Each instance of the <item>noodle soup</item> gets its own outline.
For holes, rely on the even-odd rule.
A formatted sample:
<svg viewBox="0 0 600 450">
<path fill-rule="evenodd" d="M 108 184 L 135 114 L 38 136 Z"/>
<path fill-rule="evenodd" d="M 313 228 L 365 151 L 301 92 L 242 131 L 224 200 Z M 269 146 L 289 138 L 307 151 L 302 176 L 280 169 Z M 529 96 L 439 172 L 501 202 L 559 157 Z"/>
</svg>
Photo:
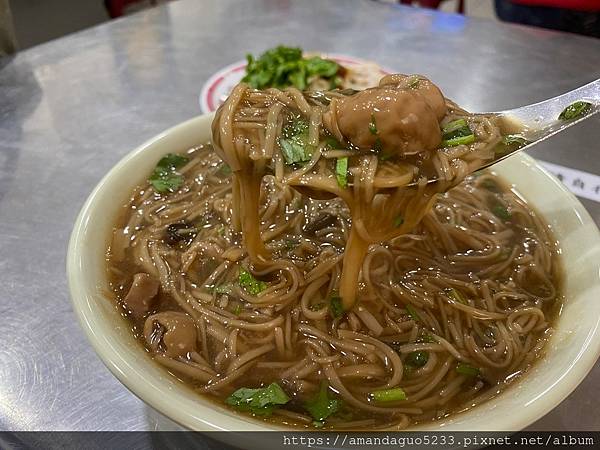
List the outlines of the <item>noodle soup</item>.
<svg viewBox="0 0 600 450">
<path fill-rule="evenodd" d="M 493 396 L 526 371 L 541 353 L 560 302 L 557 249 L 549 229 L 530 207 L 490 172 L 470 177 L 448 193 L 436 197 L 417 228 L 382 243 L 371 244 L 362 264 L 354 309 L 344 311 L 339 294 L 342 260 L 351 227 L 351 211 L 341 199 L 314 200 L 303 196 L 271 175 L 263 176 L 258 194 L 260 233 L 273 262 L 263 269 L 255 269 L 235 223 L 232 204 L 235 188 L 230 170 L 208 144 L 181 154 L 162 158 L 149 182 L 135 190 L 118 221 L 106 259 L 115 301 L 152 358 L 201 394 L 261 420 L 309 428 L 404 427 L 440 418 L 477 405 Z"/>
</svg>

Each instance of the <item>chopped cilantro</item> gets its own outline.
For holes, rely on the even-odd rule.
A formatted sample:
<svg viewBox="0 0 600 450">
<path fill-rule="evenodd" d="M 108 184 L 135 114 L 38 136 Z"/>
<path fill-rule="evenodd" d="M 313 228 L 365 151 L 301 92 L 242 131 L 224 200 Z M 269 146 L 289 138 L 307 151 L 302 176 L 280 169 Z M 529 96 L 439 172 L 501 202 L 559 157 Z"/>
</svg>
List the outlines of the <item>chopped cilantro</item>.
<svg viewBox="0 0 600 450">
<path fill-rule="evenodd" d="M 461 136 L 454 138 L 448 139 L 444 139 L 442 142 L 442 146 L 445 147 L 452 147 L 460 145 L 466 145 L 474 142 L 475 138 L 474 134 L 472 134 L 465 136 Z"/>
<path fill-rule="evenodd" d="M 379 153 L 378 157 L 380 161 L 387 161 L 391 159 L 395 156 L 395 154 L 390 152 L 391 153 L 383 153 L 379 151 L 378 153 Z"/>
<path fill-rule="evenodd" d="M 348 165 L 348 157 L 344 157 L 342 158 L 338 158 L 336 162 L 336 177 L 338 185 L 342 188 L 346 188 L 348 183 L 347 177 Z"/>
<path fill-rule="evenodd" d="M 178 168 L 186 164 L 189 160 L 187 157 L 180 155 L 169 153 L 160 159 L 156 167 L 163 170 L 168 170 Z"/>
<path fill-rule="evenodd" d="M 287 395 L 277 383 L 272 383 L 264 388 L 240 388 L 230 395 L 226 400 L 227 404 L 233 406 L 242 411 L 247 411 L 260 416 L 270 416 L 275 409 L 280 405 L 286 404 L 290 399 Z"/>
<path fill-rule="evenodd" d="M 488 190 L 492 192 L 500 192 L 500 190 L 497 183 L 491 179 L 487 178 L 482 181 L 481 186 Z"/>
<path fill-rule="evenodd" d="M 329 394 L 328 382 L 322 381 L 319 390 L 313 398 L 304 403 L 304 407 L 311 415 L 315 421 L 324 424 L 325 419 L 334 414 L 342 407 L 342 399 L 332 398 Z M 322 424 L 318 427 L 324 426 Z"/>
<path fill-rule="evenodd" d="M 419 76 L 417 75 L 411 75 L 407 80 L 408 87 L 412 88 L 416 88 L 419 86 L 420 80 Z"/>
<path fill-rule="evenodd" d="M 232 294 L 232 290 L 233 286 L 229 283 L 226 283 L 221 285 L 215 286 L 212 291 L 218 294 Z"/>
<path fill-rule="evenodd" d="M 335 76 L 331 78 L 329 89 L 331 90 L 336 89 L 342 84 L 342 78 L 338 76 Z"/>
<path fill-rule="evenodd" d="M 421 319 L 417 311 L 411 304 L 407 304 L 405 307 L 409 316 L 416 322 L 421 321 Z"/>
<path fill-rule="evenodd" d="M 326 303 L 322 302 L 318 302 L 320 303 L 310 305 L 309 309 L 312 311 L 319 311 L 326 307 Z"/>
<path fill-rule="evenodd" d="M 422 367 L 428 362 L 429 358 L 429 353 L 424 351 L 415 351 L 408 354 L 404 363 L 412 367 Z"/>
<path fill-rule="evenodd" d="M 250 272 L 243 268 L 240 268 L 238 279 L 240 286 L 244 288 L 247 292 L 253 295 L 257 295 L 263 291 L 267 288 L 267 283 L 263 281 L 256 279 Z"/>
<path fill-rule="evenodd" d="M 511 215 L 507 208 L 500 204 L 495 204 L 491 209 L 492 213 L 496 216 L 504 221 L 507 221 L 511 219 Z"/>
<path fill-rule="evenodd" d="M 383 145 L 381 140 L 378 136 L 374 142 L 373 151 L 377 153 L 381 153 L 383 150 Z"/>
<path fill-rule="evenodd" d="M 397 228 L 404 224 L 404 218 L 400 215 L 394 219 L 394 226 Z"/>
<path fill-rule="evenodd" d="M 268 50 L 256 59 L 251 55 L 247 55 L 246 73 L 242 81 L 257 89 L 264 89 L 270 87 L 283 88 L 293 86 L 301 90 L 306 89 L 310 78 L 319 77 L 330 81 L 335 87 L 340 81 L 337 76 L 340 67 L 336 62 L 316 56 L 304 59 L 302 49 L 291 47 L 279 46 Z"/>
<path fill-rule="evenodd" d="M 374 114 L 372 112 L 371 117 L 371 119 L 368 126 L 369 130 L 369 131 L 372 135 L 376 135 L 378 134 L 378 130 L 377 128 Z"/>
<path fill-rule="evenodd" d="M 324 144 L 330 149 L 343 149 L 344 147 L 338 140 L 331 136 L 327 136 L 324 140 Z"/>
<path fill-rule="evenodd" d="M 442 131 L 445 138 L 450 138 L 459 136 L 463 136 L 471 134 L 471 131 L 466 120 L 464 119 L 459 119 L 452 121 L 443 126 Z"/>
<path fill-rule="evenodd" d="M 221 176 L 225 177 L 231 175 L 232 173 L 231 167 L 226 163 L 222 163 L 216 172 L 219 176 Z"/>
<path fill-rule="evenodd" d="M 447 288 L 446 291 L 449 297 L 458 302 L 463 304 L 467 304 L 468 303 L 461 293 L 455 289 L 453 288 Z"/>
<path fill-rule="evenodd" d="M 298 240 L 294 239 L 286 239 L 283 241 L 283 245 L 285 249 L 290 250 L 294 250 L 300 243 Z"/>
<path fill-rule="evenodd" d="M 469 364 L 460 362 L 456 367 L 456 369 L 455 369 L 457 373 L 473 377 L 478 376 L 480 373 L 480 369 L 474 367 Z"/>
<path fill-rule="evenodd" d="M 343 316 L 344 315 L 344 311 L 341 297 L 337 296 L 333 296 L 330 298 L 330 302 L 329 306 L 331 314 L 333 318 L 339 318 Z"/>
<path fill-rule="evenodd" d="M 520 148 L 530 143 L 527 139 L 520 135 L 516 134 L 510 134 L 512 135 L 507 135 L 503 136 L 502 140 L 502 144 L 506 145 L 504 146 L 516 147 L 516 149 Z"/>
<path fill-rule="evenodd" d="M 445 125 L 442 129 L 443 136 L 442 137 L 442 147 L 451 147 L 463 144 L 469 144 L 475 141 L 475 137 L 468 124 L 465 119 L 457 119 Z"/>
<path fill-rule="evenodd" d="M 160 159 L 149 179 L 149 181 L 157 192 L 162 193 L 177 191 L 183 184 L 184 180 L 183 176 L 175 170 L 188 162 L 188 158 L 184 156 L 169 153 Z"/>
<path fill-rule="evenodd" d="M 308 143 L 308 123 L 304 120 L 300 118 L 294 118 L 289 124 L 284 127 L 283 132 L 283 137 L 279 138 L 280 147 L 286 163 L 289 165 L 309 161 L 311 158 L 314 151 L 314 147 Z"/>
<path fill-rule="evenodd" d="M 576 119 L 581 117 L 587 114 L 592 108 L 592 103 L 584 101 L 576 101 L 570 105 L 565 108 L 561 113 L 558 118 L 560 120 L 567 121 Z"/>
<path fill-rule="evenodd" d="M 404 400 L 407 398 L 406 394 L 402 389 L 398 387 L 398 388 L 387 389 L 370 392 L 370 396 L 377 402 L 388 402 Z"/>
</svg>

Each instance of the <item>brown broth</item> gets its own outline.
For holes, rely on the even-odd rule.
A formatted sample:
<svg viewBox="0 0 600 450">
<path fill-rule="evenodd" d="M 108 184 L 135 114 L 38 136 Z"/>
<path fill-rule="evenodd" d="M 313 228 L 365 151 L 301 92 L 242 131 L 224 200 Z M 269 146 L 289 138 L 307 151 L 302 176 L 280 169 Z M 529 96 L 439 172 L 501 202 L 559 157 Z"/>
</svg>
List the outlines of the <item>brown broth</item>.
<svg viewBox="0 0 600 450">
<path fill-rule="evenodd" d="M 385 324 L 382 300 L 394 304 L 386 313 L 407 333 L 399 333 L 386 325 L 378 339 L 395 351 L 410 343 L 426 343 L 429 335 L 443 336 L 459 349 L 444 315 L 450 313 L 456 318 L 460 310 L 441 303 L 450 286 L 469 293 L 468 306 L 486 312 L 486 300 L 478 297 L 485 284 L 492 296 L 516 284 L 511 296 L 494 301 L 495 307 L 514 310 L 531 306 L 543 312 L 545 324 L 539 322 L 532 331 L 519 335 L 519 345 L 529 348 L 522 364 L 509 364 L 501 369 L 482 365 L 479 375 L 465 377 L 457 394 L 445 403 L 442 396 L 430 407 L 422 406 L 423 414 L 407 414 L 411 424 L 439 419 L 469 408 L 494 396 L 530 368 L 540 355 L 562 302 L 557 246 L 547 225 L 496 176 L 488 172 L 468 178 L 460 187 L 439 199 L 425 221 L 411 234 L 370 248 L 382 257 L 369 260 L 372 267 L 368 283 L 363 277 L 358 294 L 360 308 L 366 308 L 380 324 Z M 160 248 L 165 262 L 170 267 L 172 283 L 183 283 L 192 297 L 212 298 L 210 304 L 232 318 L 253 322 L 269 308 L 256 308 L 236 294 L 219 294 L 214 289 L 236 284 L 239 266 L 249 267 L 244 255 L 231 263 L 225 276 L 207 284 L 206 280 L 223 262 L 223 250 L 241 247 L 241 237 L 228 223 L 227 189 L 215 196 L 207 196 L 207 189 L 217 192 L 229 186 L 229 177 L 209 145 L 187 152 L 200 166 L 185 173 L 186 185 L 175 195 L 182 198 L 152 215 L 160 224 L 143 219 L 131 230 L 132 216 L 149 211 L 160 202 L 169 201 L 169 195 L 154 194 L 148 184 L 137 188 L 115 224 L 115 241 L 107 253 L 107 269 L 114 300 L 123 313 L 140 343 L 153 355 L 143 334 L 145 320 L 151 315 L 167 311 L 182 311 L 180 304 L 162 285 L 151 309 L 141 318 L 133 318 L 123 301 L 131 286 L 133 275 L 148 270 L 140 261 L 140 253 L 129 246 L 120 258 L 123 229 L 134 244 L 143 239 Z M 262 212 L 277 195 L 284 195 L 286 206 L 279 209 L 281 213 L 263 221 L 263 237 L 271 233 L 265 244 L 276 260 L 290 261 L 304 276 L 315 268 L 315 261 L 324 254 L 339 258 L 343 252 L 351 215 L 340 200 L 320 201 L 307 199 L 289 189 L 284 192 L 272 179 L 266 179 L 261 196 Z M 293 353 L 283 355 L 275 348 L 259 357 L 250 370 L 217 393 L 204 395 L 222 405 L 225 398 L 238 388 L 265 386 L 274 381 L 279 383 L 292 400 L 283 409 L 309 418 L 304 403 L 311 398 L 324 376 L 322 367 L 304 379 L 303 387 L 289 379 L 281 380 L 282 372 L 303 357 L 305 349 L 296 338 Z M 352 423 L 375 419 L 367 428 L 394 425 L 404 413 L 373 413 L 344 402 L 344 407 L 326 421 L 325 428 L 353 428 Z M 358 317 L 333 318 L 329 313 L 321 322 L 309 320 L 298 311 L 299 298 L 284 306 L 281 313 L 290 318 L 292 328 L 311 323 L 325 332 L 334 329 L 349 330 L 358 323 L 360 333 L 375 335 Z M 470 323 L 479 348 L 490 348 L 503 330 L 501 321 L 473 319 L 462 315 L 461 326 Z M 197 237 L 170 245 L 165 243 L 167 223 L 181 223 L 180 212 L 164 213 L 183 204 L 184 221 L 198 229 Z M 408 401 L 397 401 L 385 406 L 417 408 L 411 397 L 419 377 L 419 368 L 406 365 L 407 355 L 403 354 L 405 371 L 400 385 L 408 392 Z M 436 370 L 442 370 L 446 360 L 449 368 L 442 381 L 433 388 L 437 393 L 463 375 L 455 370 L 457 362 L 448 352 L 436 351 L 440 354 Z M 385 375 L 368 378 L 344 378 L 345 387 L 354 393 L 363 393 L 380 387 Z M 421 298 L 432 308 L 420 307 L 420 320 L 401 312 L 404 299 L 412 296 L 411 292 L 423 292 Z M 488 248 L 475 248 L 485 242 L 485 232 L 495 227 L 505 238 L 497 256 L 488 257 Z M 184 271 L 177 265 L 180 256 L 198 241 L 206 242 L 207 250 Z M 213 366 L 224 350 L 218 339 L 208 337 L 206 348 L 197 348 Z M 276 413 L 270 417 L 260 419 L 286 426 L 313 427 L 312 422 Z M 331 298 L 336 283 L 328 281 L 316 291 L 312 306 L 317 307 Z M 199 393 L 206 384 L 176 371 L 168 371 Z M 269 285 L 281 282 L 282 272 L 263 274 L 260 279 Z M 469 215 L 460 210 L 470 203 L 488 207 Z M 505 264 L 494 279 L 481 274 L 487 269 Z M 386 260 L 387 255 L 393 256 L 394 268 L 376 271 Z M 334 345 L 330 351 L 345 365 L 351 365 Z M 536 277 L 531 265 L 546 265 L 542 277 Z M 358 362 L 376 366 L 368 354 Z M 260 332 L 247 339 L 260 345 Z M 323 226 L 314 230 L 309 225 L 320 219 Z M 291 224 L 283 232 L 276 232 L 280 224 Z M 447 233 L 434 234 L 435 227 L 444 227 Z M 269 362 L 281 363 L 279 367 L 262 367 Z M 374 286 L 383 291 L 382 298 L 372 291 Z M 367 404 L 382 406 L 366 396 Z M 245 338 L 252 333 L 242 330 L 238 333 Z M 224 325 L 228 335 L 235 328 Z M 475 357 L 464 350 L 468 360 Z M 225 350 L 226 361 L 232 361 Z"/>
</svg>

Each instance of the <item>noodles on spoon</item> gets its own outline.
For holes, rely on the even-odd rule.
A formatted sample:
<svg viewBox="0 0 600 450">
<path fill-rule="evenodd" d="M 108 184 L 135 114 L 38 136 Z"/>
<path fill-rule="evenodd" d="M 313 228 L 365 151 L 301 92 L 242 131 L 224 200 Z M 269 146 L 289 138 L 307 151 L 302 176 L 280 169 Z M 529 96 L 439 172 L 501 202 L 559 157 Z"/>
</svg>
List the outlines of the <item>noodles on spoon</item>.
<svg viewBox="0 0 600 450">
<path fill-rule="evenodd" d="M 349 310 L 354 306 L 360 269 L 370 244 L 389 240 L 414 229 L 433 201 L 435 194 L 445 191 L 494 156 L 494 147 L 502 140 L 497 117 L 472 116 L 445 99 L 437 87 L 421 76 L 389 75 L 382 79 L 379 86 L 346 96 L 335 92 L 329 93 L 328 104 L 323 104 L 323 98 L 303 94 L 296 89 L 258 91 L 241 84 L 234 88 L 229 98 L 217 113 L 213 126 L 213 140 L 220 155 L 231 166 L 234 176 L 234 211 L 239 211 L 239 221 L 246 248 L 255 263 L 267 265 L 270 258 L 259 233 L 258 200 L 262 177 L 271 171 L 278 180 L 316 198 L 334 196 L 343 199 L 350 209 L 352 217 L 351 232 L 346 246 L 340 290 L 344 309 Z M 440 181 L 428 185 L 428 176 Z"/>
</svg>

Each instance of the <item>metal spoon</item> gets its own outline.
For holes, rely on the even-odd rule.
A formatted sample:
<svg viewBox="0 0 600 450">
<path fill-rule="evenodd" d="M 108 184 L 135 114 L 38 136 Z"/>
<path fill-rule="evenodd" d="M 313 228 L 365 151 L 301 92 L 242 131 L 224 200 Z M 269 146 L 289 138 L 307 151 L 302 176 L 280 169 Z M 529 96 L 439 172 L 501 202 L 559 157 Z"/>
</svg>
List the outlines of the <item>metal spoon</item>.
<svg viewBox="0 0 600 450">
<path fill-rule="evenodd" d="M 533 104 L 499 112 L 479 113 L 483 115 L 497 115 L 507 123 L 513 124 L 519 128 L 518 136 L 523 139 L 524 144 L 504 153 L 497 153 L 493 159 L 485 163 L 480 169 L 486 168 L 511 156 L 523 150 L 529 149 L 541 142 L 587 119 L 600 112 L 600 78 L 590 83 L 561 95 Z M 592 104 L 586 112 L 570 120 L 558 119 L 562 112 L 571 105 L 580 101 Z M 433 178 L 430 182 L 438 181 Z"/>
</svg>

